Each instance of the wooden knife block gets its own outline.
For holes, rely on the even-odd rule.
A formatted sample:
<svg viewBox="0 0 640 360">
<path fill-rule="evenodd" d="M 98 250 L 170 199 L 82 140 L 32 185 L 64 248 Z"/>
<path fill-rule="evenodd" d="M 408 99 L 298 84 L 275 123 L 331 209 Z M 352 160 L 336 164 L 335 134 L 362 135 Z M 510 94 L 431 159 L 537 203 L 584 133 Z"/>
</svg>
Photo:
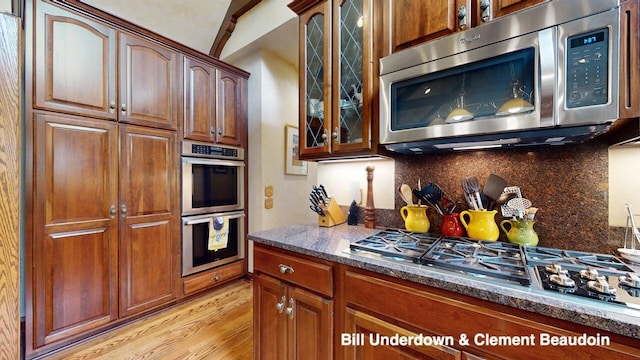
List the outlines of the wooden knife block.
<svg viewBox="0 0 640 360">
<path fill-rule="evenodd" d="M 321 206 L 326 216 L 320 216 L 319 214 L 318 220 L 319 226 L 324 227 L 330 227 L 341 224 L 346 222 L 346 217 L 339 206 L 337 202 L 332 198 L 331 198 L 328 206 Z"/>
</svg>

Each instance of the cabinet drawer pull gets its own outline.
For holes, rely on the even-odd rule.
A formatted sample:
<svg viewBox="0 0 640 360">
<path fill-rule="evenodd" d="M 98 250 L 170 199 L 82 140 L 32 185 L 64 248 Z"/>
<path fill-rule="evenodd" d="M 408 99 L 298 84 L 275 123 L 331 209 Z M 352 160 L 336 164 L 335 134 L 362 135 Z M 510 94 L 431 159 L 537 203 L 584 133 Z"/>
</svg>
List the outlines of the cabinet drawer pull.
<svg viewBox="0 0 640 360">
<path fill-rule="evenodd" d="M 294 317 L 295 301 L 293 298 L 290 298 L 289 301 L 289 308 L 288 306 L 285 310 L 285 312 L 289 317 L 291 319 L 295 318 Z"/>
<path fill-rule="evenodd" d="M 213 277 L 213 280 L 216 281 L 216 282 L 220 280 L 220 277 L 217 275 Z"/>
<path fill-rule="evenodd" d="M 278 311 L 279 314 L 283 313 L 285 305 L 286 299 L 285 295 L 284 297 L 283 295 L 281 301 L 276 304 L 276 307 Z"/>
<path fill-rule="evenodd" d="M 288 274 L 294 273 L 294 269 L 290 266 L 283 264 L 279 264 L 279 270 L 281 274 L 285 274 L 290 273 Z"/>
</svg>

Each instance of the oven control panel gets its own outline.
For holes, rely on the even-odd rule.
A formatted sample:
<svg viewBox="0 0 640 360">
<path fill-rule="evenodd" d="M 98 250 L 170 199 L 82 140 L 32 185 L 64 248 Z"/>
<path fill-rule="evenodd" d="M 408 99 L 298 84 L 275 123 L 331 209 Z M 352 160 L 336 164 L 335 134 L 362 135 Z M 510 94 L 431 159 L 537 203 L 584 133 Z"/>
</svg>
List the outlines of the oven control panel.
<svg viewBox="0 0 640 360">
<path fill-rule="evenodd" d="M 567 108 L 576 108 L 595 105 L 606 104 L 608 101 L 608 94 L 609 32 L 607 28 L 595 31 L 570 37 L 567 38 L 567 47 L 566 104 Z"/>
<path fill-rule="evenodd" d="M 244 160 L 244 149 L 236 147 L 213 144 L 184 140 L 182 144 L 182 156 L 194 156 L 223 159 L 236 160 Z"/>
</svg>

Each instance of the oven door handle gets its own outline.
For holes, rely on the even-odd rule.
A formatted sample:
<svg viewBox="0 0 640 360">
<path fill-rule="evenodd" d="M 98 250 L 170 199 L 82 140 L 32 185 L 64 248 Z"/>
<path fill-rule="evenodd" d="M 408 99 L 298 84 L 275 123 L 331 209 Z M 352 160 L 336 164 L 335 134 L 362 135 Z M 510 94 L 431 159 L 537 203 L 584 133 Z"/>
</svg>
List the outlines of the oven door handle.
<svg viewBox="0 0 640 360">
<path fill-rule="evenodd" d="M 212 218 L 208 217 L 210 218 L 204 218 L 198 219 L 188 220 L 184 222 L 187 225 L 193 225 L 197 224 L 208 223 L 212 221 Z"/>
<path fill-rule="evenodd" d="M 210 159 L 196 158 L 186 157 L 182 157 L 182 162 L 184 163 L 206 165 L 234 166 L 237 167 L 244 167 L 245 165 L 243 161 L 234 161 L 228 160 Z"/>
<path fill-rule="evenodd" d="M 192 225 L 206 223 L 213 221 L 213 218 L 217 216 L 224 216 L 230 218 L 228 219 L 233 219 L 240 218 L 246 216 L 242 212 L 238 213 L 216 214 L 211 216 L 192 218 L 188 218 L 190 219 L 183 218 L 183 224 L 188 225 Z"/>
</svg>

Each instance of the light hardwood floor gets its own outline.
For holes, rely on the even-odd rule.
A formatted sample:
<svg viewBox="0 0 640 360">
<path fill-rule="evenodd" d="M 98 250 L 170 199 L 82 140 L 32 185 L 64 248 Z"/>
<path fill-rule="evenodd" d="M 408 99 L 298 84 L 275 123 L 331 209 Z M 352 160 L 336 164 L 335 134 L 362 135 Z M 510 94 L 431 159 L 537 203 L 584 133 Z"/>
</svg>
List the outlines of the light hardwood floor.
<svg viewBox="0 0 640 360">
<path fill-rule="evenodd" d="M 253 359 L 252 301 L 252 283 L 247 280 L 239 280 L 212 292 L 104 334 L 89 341 L 46 357 L 47 360 L 56 359 L 118 360 L 123 359 L 175 359 L 240 360 Z"/>
</svg>

